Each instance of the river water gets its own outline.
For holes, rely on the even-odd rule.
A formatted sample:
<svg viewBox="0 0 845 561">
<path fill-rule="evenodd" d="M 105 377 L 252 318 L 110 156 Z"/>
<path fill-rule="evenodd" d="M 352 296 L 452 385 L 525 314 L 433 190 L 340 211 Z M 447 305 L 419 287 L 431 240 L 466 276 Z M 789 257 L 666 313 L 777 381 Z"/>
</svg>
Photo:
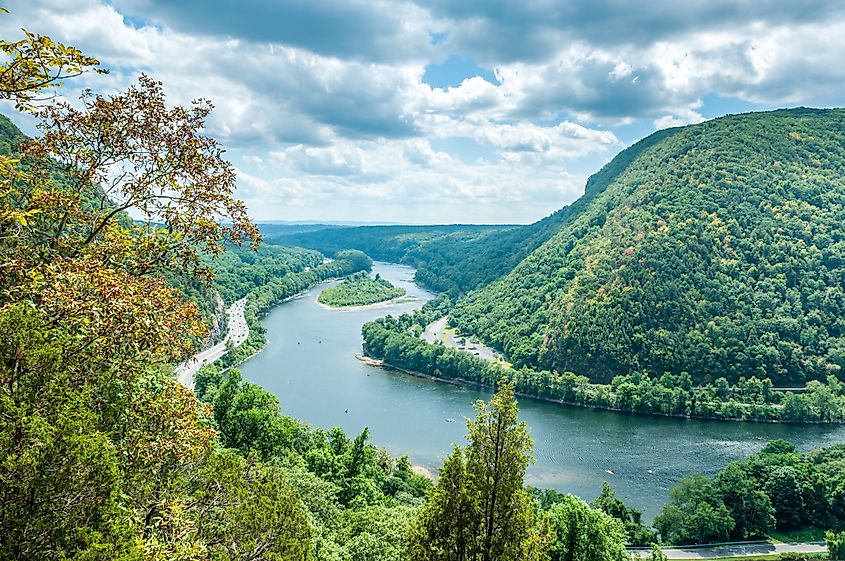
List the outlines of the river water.
<svg viewBox="0 0 845 561">
<path fill-rule="evenodd" d="M 368 426 L 373 442 L 396 455 L 407 454 L 413 462 L 436 470 L 453 445 L 464 443 L 465 425 L 462 418 L 473 416 L 472 405 L 476 399 L 489 399 L 491 393 L 443 383 L 366 365 L 354 357 L 361 352 L 361 325 L 388 314 L 396 315 L 419 307 L 434 295 L 413 284 L 413 268 L 376 262 L 372 271 L 405 289 L 415 301 L 357 310 L 328 310 L 314 302 L 321 289 L 334 283 L 324 283 L 277 307 L 263 319 L 269 344 L 263 351 L 240 367 L 245 378 L 276 394 L 286 414 L 323 428 L 339 426 L 352 436 Z M 596 496 L 603 481 L 608 481 L 625 502 L 642 510 L 649 520 L 667 499 L 668 486 L 694 471 L 711 474 L 732 460 L 744 458 L 760 449 L 768 439 L 787 438 L 803 450 L 845 442 L 845 426 L 795 426 L 660 418 L 569 407 L 522 398 L 519 403 L 521 418 L 527 422 L 535 444 L 536 463 L 529 468 L 527 483 L 576 494 L 588 500 Z"/>
</svg>

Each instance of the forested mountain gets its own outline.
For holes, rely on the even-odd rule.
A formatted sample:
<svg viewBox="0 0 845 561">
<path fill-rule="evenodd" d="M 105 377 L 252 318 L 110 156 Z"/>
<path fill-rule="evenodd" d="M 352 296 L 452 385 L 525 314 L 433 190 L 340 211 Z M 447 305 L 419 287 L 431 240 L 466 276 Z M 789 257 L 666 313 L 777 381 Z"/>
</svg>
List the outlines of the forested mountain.
<svg viewBox="0 0 845 561">
<path fill-rule="evenodd" d="M 311 225 L 296 226 L 260 225 L 266 240 L 297 246 L 316 249 L 328 254 L 347 248 L 360 249 L 375 259 L 408 264 L 417 268 L 416 281 L 432 290 L 458 296 L 482 287 L 507 274 L 521 261 L 555 234 L 561 226 L 580 214 L 593 198 L 607 187 L 639 153 L 665 137 L 675 133 L 673 129 L 658 132 L 622 152 L 612 161 L 591 177 L 587 183 L 584 196 L 574 203 L 535 223 L 523 226 L 511 225 L 366 226 L 342 228 L 331 226 L 321 226 L 317 230 Z"/>
<path fill-rule="evenodd" d="M 735 382 L 741 377 L 769 377 L 778 385 L 789 385 L 839 372 L 845 359 L 845 110 L 798 109 L 729 116 L 700 124 L 655 133 L 618 156 L 589 181 L 585 195 L 573 205 L 562 228 L 506 276 L 458 303 L 451 315 L 460 328 L 502 349 L 514 363 L 585 374 L 595 381 L 608 381 L 615 375 L 641 370 L 657 374 L 689 372 L 696 382 L 710 382 L 722 375 Z"/>
<path fill-rule="evenodd" d="M 489 283 L 510 271 L 517 263 L 554 234 L 569 214 L 569 209 L 565 208 L 538 222 L 527 226 L 499 225 L 377 226 L 366 226 L 350 228 L 336 228 L 287 234 L 270 235 L 269 239 L 281 243 L 317 249 L 327 254 L 345 248 L 359 249 L 376 259 L 403 263 L 417 267 L 416 281 L 434 291 L 447 292 L 454 296 L 466 293 Z"/>
<path fill-rule="evenodd" d="M 501 275 L 509 269 L 495 273 L 500 267 L 490 270 L 487 266 L 494 257 L 488 254 L 491 250 L 510 253 L 510 248 L 500 248 L 499 236 L 507 236 L 522 229 L 518 226 L 506 225 L 490 226 L 486 225 L 382 226 L 365 226 L 342 228 L 330 228 L 291 233 L 261 225 L 266 239 L 274 242 L 315 249 L 329 255 L 347 248 L 360 249 L 375 259 L 412 265 L 418 269 L 417 281 L 430 289 L 458 294 L 487 283 Z"/>
</svg>

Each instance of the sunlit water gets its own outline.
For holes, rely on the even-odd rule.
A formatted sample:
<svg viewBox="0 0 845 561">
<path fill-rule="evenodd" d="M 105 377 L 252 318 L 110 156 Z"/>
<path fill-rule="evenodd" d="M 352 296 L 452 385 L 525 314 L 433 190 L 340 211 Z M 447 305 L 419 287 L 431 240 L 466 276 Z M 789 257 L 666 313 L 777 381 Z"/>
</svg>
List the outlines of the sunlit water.
<svg viewBox="0 0 845 561">
<path fill-rule="evenodd" d="M 262 321 L 267 329 L 268 347 L 241 367 L 244 377 L 277 394 L 285 413 L 322 428 L 339 426 L 353 435 L 368 426 L 374 443 L 397 455 L 407 453 L 413 462 L 436 469 L 455 443 L 464 443 L 465 425 L 462 418 L 472 416 L 472 402 L 490 397 L 489 393 L 368 366 L 354 358 L 361 350 L 361 325 L 388 314 L 396 315 L 419 307 L 434 295 L 413 284 L 414 269 L 394 264 L 375 263 L 374 272 L 402 287 L 417 300 L 383 307 L 346 311 L 325 309 L 314 302 L 321 289 L 334 283 L 323 283 L 296 299 L 278 306 Z M 521 417 L 528 423 L 535 443 L 536 463 L 529 468 L 528 483 L 573 493 L 589 500 L 597 494 L 602 482 L 607 480 L 626 502 L 643 510 L 650 519 L 665 501 L 668 487 L 676 480 L 695 471 L 711 474 L 732 460 L 744 458 L 760 449 L 768 439 L 787 438 L 804 450 L 845 441 L 845 427 L 800 426 L 673 419 L 624 414 L 555 405 L 523 398 L 520 402 Z"/>
</svg>

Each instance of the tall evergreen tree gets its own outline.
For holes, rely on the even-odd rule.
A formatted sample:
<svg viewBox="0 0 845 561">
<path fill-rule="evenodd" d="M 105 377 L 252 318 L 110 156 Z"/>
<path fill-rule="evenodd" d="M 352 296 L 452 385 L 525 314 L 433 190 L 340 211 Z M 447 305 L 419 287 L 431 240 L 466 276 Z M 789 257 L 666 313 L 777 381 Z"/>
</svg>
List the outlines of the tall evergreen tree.
<svg viewBox="0 0 845 561">
<path fill-rule="evenodd" d="M 514 395 L 513 382 L 503 382 L 489 404 L 478 401 L 475 406 L 476 418 L 468 423 L 469 437 L 466 466 L 470 491 L 478 502 L 481 538 L 479 546 L 479 559 L 486 561 L 510 559 L 524 559 L 531 548 L 534 535 L 534 516 L 530 496 L 523 488 L 524 475 L 529 463 L 533 461 L 533 443 L 524 422 L 518 421 L 518 410 Z"/>
<path fill-rule="evenodd" d="M 467 422 L 469 443 L 465 451 L 458 447 L 446 461 L 437 484 L 409 534 L 410 559 L 421 561 L 494 561 L 539 559 L 544 556 L 545 542 L 542 531 L 537 522 L 530 494 L 523 488 L 524 474 L 532 458 L 533 445 L 525 423 L 518 420 L 518 411 L 512 383 L 503 381 L 490 403 L 476 402 L 476 418 Z"/>
<path fill-rule="evenodd" d="M 471 559 L 470 554 L 475 548 L 474 543 L 477 533 L 477 509 L 468 491 L 466 467 L 463 450 L 456 446 L 451 454 L 445 461 L 439 475 L 438 483 L 429 496 L 428 500 L 411 529 L 409 538 L 411 559 L 422 561 L 462 561 Z"/>
</svg>

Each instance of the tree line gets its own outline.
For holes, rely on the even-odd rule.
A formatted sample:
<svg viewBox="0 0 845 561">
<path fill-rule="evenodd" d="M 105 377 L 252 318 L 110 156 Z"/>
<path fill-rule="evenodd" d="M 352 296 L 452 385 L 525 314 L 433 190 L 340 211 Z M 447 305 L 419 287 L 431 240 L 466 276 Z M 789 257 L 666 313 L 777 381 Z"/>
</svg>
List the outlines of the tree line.
<svg viewBox="0 0 845 561">
<path fill-rule="evenodd" d="M 782 439 L 770 442 L 759 452 L 742 461 L 732 462 L 711 478 L 698 474 L 685 478 L 671 489 L 669 502 L 655 519 L 654 525 L 665 542 L 676 544 L 705 543 L 766 537 L 775 530 L 786 533 L 811 528 L 843 528 L 845 524 L 845 446 L 838 445 L 805 454 L 797 452 L 792 444 Z"/>
<path fill-rule="evenodd" d="M 333 307 L 348 307 L 365 305 L 386 301 L 406 295 L 405 289 L 393 286 L 390 282 L 382 278 L 377 274 L 375 278 L 371 278 L 366 272 L 360 272 L 346 277 L 339 285 L 323 289 L 317 298 L 320 303 Z"/>
<path fill-rule="evenodd" d="M 249 331 L 248 338 L 236 347 L 230 347 L 225 355 L 217 362 L 224 367 L 229 367 L 240 363 L 260 350 L 266 345 L 266 331 L 260 319 L 275 306 L 287 299 L 292 297 L 325 280 L 347 276 L 360 272 L 364 274 L 371 269 L 372 261 L 365 253 L 355 250 L 345 250 L 337 253 L 332 261 L 327 261 L 319 254 L 319 264 L 311 268 L 306 267 L 297 272 L 289 272 L 281 276 L 267 276 L 262 278 L 262 283 L 249 289 L 247 293 L 237 292 L 233 294 L 239 298 L 245 295 L 247 299 L 244 309 L 244 315 Z"/>
<path fill-rule="evenodd" d="M 607 384 L 591 383 L 587 377 L 568 372 L 539 371 L 526 367 L 516 368 L 502 362 L 489 361 L 439 343 L 430 345 L 418 336 L 428 324 L 446 314 L 451 308 L 450 300 L 441 297 L 428 303 L 420 310 L 397 317 L 390 316 L 365 324 L 362 329 L 365 351 L 371 356 L 384 360 L 388 365 L 448 380 L 457 380 L 492 387 L 503 376 L 514 381 L 517 391 L 523 395 L 567 404 L 643 414 L 743 421 L 803 423 L 845 423 L 845 385 L 831 374 L 824 382 L 814 380 L 807 383 L 802 394 L 777 390 L 770 379 L 742 378 L 732 386 L 724 377 L 702 386 L 695 385 L 691 376 L 686 373 L 652 376 L 642 372 L 616 376 Z"/>
</svg>

